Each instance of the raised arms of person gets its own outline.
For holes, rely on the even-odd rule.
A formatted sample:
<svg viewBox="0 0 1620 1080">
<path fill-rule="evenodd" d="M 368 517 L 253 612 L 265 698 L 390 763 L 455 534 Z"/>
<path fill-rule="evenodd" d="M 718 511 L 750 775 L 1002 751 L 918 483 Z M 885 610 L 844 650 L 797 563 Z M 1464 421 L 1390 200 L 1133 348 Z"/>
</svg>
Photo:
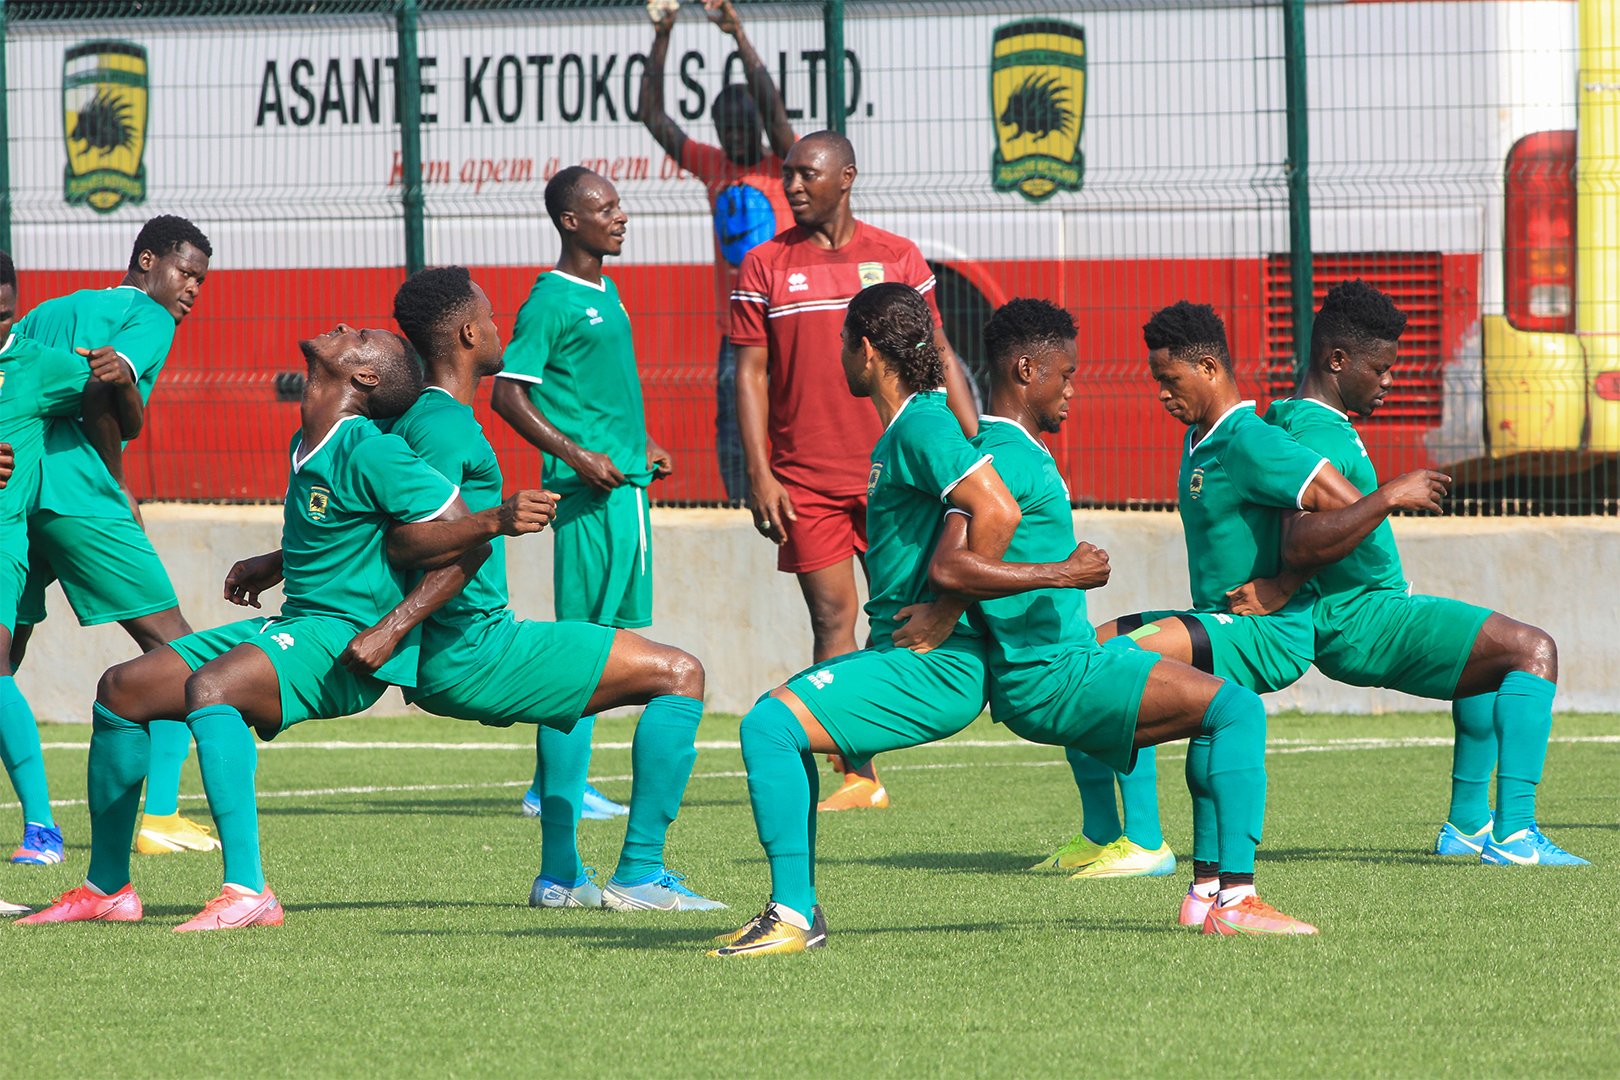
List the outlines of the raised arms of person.
<svg viewBox="0 0 1620 1080">
<path fill-rule="evenodd" d="M 952 347 L 942 327 L 936 327 L 934 337 L 936 347 L 940 353 L 944 366 L 948 405 L 969 438 L 978 434 L 978 403 L 965 364 Z"/>
<path fill-rule="evenodd" d="M 388 661 L 408 633 L 463 590 L 493 551 L 489 543 L 483 543 L 466 552 L 449 565 L 427 572 L 398 605 L 380 621 L 354 637 L 338 659 L 349 670 L 363 674 L 373 674 Z"/>
<path fill-rule="evenodd" d="M 429 521 L 394 524 L 387 534 L 388 559 L 395 567 L 427 570 L 445 567 L 497 536 L 516 536 L 539 532 L 554 516 L 557 496 L 548 491 L 527 489 L 516 492 L 500 505 L 475 513 L 469 513 L 465 504 L 458 496 L 441 515 Z"/>
<path fill-rule="evenodd" d="M 524 385 L 511 378 L 496 378 L 491 395 L 491 407 L 525 440 L 540 450 L 569 464 L 591 488 L 607 492 L 625 483 L 626 479 L 608 455 L 584 449 L 553 425 L 535 404 Z"/>
<path fill-rule="evenodd" d="M 766 123 L 767 134 L 773 153 L 784 158 L 795 142 L 796 137 L 779 91 L 761 59 L 743 30 L 740 18 L 730 0 L 704 0 L 704 6 L 709 16 L 722 31 L 733 37 L 739 57 L 743 63 L 748 89 Z"/>
<path fill-rule="evenodd" d="M 655 22 L 655 37 L 644 67 L 640 88 L 640 119 L 649 132 L 669 156 L 679 164 L 688 136 L 664 111 L 664 73 L 671 33 L 678 9 L 673 8 Z"/>
<path fill-rule="evenodd" d="M 979 554 L 968 544 L 969 522 L 965 513 L 949 511 L 929 567 L 929 585 L 939 593 L 972 601 L 992 599 L 1045 588 L 1074 589 L 1093 589 L 1106 584 L 1111 574 L 1107 551 L 1082 541 L 1063 562 L 1041 563 L 1010 563 Z"/>
</svg>

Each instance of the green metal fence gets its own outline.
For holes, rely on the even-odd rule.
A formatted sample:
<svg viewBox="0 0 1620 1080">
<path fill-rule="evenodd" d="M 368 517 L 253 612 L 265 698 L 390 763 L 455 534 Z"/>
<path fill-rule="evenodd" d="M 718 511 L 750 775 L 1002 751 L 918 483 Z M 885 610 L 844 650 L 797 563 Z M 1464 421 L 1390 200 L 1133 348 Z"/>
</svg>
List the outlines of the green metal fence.
<svg viewBox="0 0 1620 1080">
<path fill-rule="evenodd" d="M 1015 295 L 1047 296 L 1074 312 L 1081 328 L 1079 394 L 1070 424 L 1052 443 L 1077 502 L 1111 507 L 1171 504 L 1182 430 L 1155 402 L 1138 328 L 1153 310 L 1182 297 L 1212 303 L 1225 317 L 1244 389 L 1261 402 L 1290 392 L 1314 307 L 1331 284 L 1360 276 L 1389 291 L 1412 316 L 1388 405 L 1360 427 L 1381 472 L 1443 466 L 1465 481 L 1457 508 L 1488 512 L 1612 512 L 1620 387 L 1579 319 L 1614 298 L 1579 294 L 1575 257 L 1620 260 L 1614 241 L 1574 223 L 1575 131 L 1580 82 L 1576 3 L 1534 0 L 1380 3 L 933 2 L 739 3 L 737 10 L 798 131 L 845 129 L 857 148 L 856 215 L 916 241 L 935 271 L 946 330 L 966 362 L 983 373 L 978 331 L 991 309 Z M 615 181 L 633 218 L 624 260 L 610 267 L 631 310 L 653 432 L 678 455 L 663 502 L 725 502 L 717 451 L 717 355 L 726 317 L 705 187 L 662 150 L 640 120 L 640 86 L 654 37 L 647 4 L 418 0 L 13 0 L 0 4 L 0 236 L 22 273 L 22 307 L 66 289 L 114 283 L 139 222 L 156 211 L 188 215 L 213 237 L 217 256 L 197 312 L 181 330 L 145 435 L 131 447 L 132 481 L 143 496 L 198 499 L 278 498 L 298 338 L 341 320 L 386 325 L 393 290 L 410 268 L 454 262 L 471 266 L 496 303 L 503 329 L 557 248 L 540 195 L 557 168 L 582 161 Z M 721 86 L 741 78 L 737 44 L 690 2 L 677 14 L 663 86 L 669 115 L 695 143 L 717 141 L 708 113 Z M 536 456 L 485 413 L 513 481 L 537 478 Z M 82 137 L 98 93 L 120 111 L 116 146 Z M 116 93 L 95 80 L 112 67 L 124 72 Z"/>
</svg>

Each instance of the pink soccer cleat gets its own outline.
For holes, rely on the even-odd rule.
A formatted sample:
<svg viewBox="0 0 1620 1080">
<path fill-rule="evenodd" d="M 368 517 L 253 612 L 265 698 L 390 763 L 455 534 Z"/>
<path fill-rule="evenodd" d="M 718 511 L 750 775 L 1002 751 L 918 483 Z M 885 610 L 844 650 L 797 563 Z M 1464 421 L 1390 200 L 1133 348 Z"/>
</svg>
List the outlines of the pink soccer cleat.
<svg viewBox="0 0 1620 1080">
<path fill-rule="evenodd" d="M 1217 904 L 1211 907 L 1203 925 L 1203 934 L 1232 935 L 1314 935 L 1318 933 L 1316 927 L 1286 915 L 1253 895 L 1248 895 L 1235 903 L 1224 907 Z"/>
<path fill-rule="evenodd" d="M 1215 897 L 1201 897 L 1190 889 L 1182 899 L 1178 920 L 1180 925 L 1186 927 L 1202 927 L 1210 910 L 1214 906 Z"/>
<path fill-rule="evenodd" d="M 49 907 L 18 920 L 17 925 L 37 925 L 84 921 L 129 922 L 140 921 L 143 916 L 142 904 L 131 883 L 112 894 L 102 895 L 83 885 L 65 892 Z"/>
<path fill-rule="evenodd" d="M 237 929 L 255 926 L 281 926 L 284 919 L 283 910 L 273 892 L 268 889 L 258 895 L 227 884 L 219 896 L 210 901 L 198 915 L 175 928 L 175 932 L 182 932 Z"/>
</svg>

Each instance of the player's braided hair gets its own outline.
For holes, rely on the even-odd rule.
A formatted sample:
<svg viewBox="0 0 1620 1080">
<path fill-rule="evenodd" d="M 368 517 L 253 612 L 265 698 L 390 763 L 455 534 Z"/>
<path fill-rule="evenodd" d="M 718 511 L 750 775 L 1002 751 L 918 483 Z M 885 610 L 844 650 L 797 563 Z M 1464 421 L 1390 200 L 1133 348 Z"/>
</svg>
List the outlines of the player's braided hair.
<svg viewBox="0 0 1620 1080">
<path fill-rule="evenodd" d="M 160 258 L 177 250 L 183 244 L 189 244 L 206 256 L 211 257 L 213 253 L 210 242 L 198 227 L 185 218 L 172 215 L 159 215 L 148 220 L 139 232 L 133 245 L 128 268 L 130 272 L 139 271 L 139 258 L 142 252 L 149 251 Z"/>
<path fill-rule="evenodd" d="M 1313 323 L 1311 346 L 1312 362 L 1324 361 L 1336 347 L 1350 353 L 1367 351 L 1379 343 L 1398 341 L 1409 319 L 1385 293 L 1358 278 L 1334 286 L 1328 293 Z"/>
<path fill-rule="evenodd" d="M 1182 300 L 1154 313 L 1143 327 L 1144 342 L 1149 350 L 1167 349 L 1173 359 L 1194 363 L 1199 356 L 1207 354 L 1215 357 L 1230 375 L 1232 367 L 1223 321 L 1211 306 Z"/>
<path fill-rule="evenodd" d="M 15 288 L 17 284 L 17 276 L 13 260 L 8 252 L 0 251 L 0 287 L 9 285 Z"/>
<path fill-rule="evenodd" d="M 1068 311 L 1046 300 L 1031 298 L 1015 298 L 996 310 L 984 326 L 982 335 L 994 376 L 1000 377 L 1009 363 L 1021 355 L 1031 355 L 1059 349 L 1078 335 L 1075 321 Z"/>
<path fill-rule="evenodd" d="M 422 270 L 411 276 L 401 285 L 394 298 L 393 317 L 418 353 L 431 361 L 443 349 L 447 338 L 459 325 L 470 317 L 475 300 L 470 272 L 460 265 Z"/>
<path fill-rule="evenodd" d="M 906 387 L 914 391 L 932 390 L 943 386 L 945 381 L 943 361 L 934 341 L 934 323 L 931 309 L 921 295 L 911 286 L 896 282 L 884 282 L 865 289 L 852 298 L 846 313 L 844 332 L 848 342 L 866 338 L 881 355 L 884 362 Z"/>
<path fill-rule="evenodd" d="M 578 189 L 587 177 L 596 175 L 588 168 L 578 165 L 574 165 L 562 169 L 551 178 L 544 190 L 544 205 L 554 225 L 561 230 L 560 217 L 562 213 L 572 208 Z"/>
</svg>

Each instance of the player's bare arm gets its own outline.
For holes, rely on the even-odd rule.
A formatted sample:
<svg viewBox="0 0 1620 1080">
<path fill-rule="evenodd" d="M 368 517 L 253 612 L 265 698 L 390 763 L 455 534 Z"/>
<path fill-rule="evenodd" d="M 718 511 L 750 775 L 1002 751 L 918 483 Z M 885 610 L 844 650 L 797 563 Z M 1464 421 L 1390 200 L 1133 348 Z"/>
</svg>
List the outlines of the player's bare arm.
<svg viewBox="0 0 1620 1080">
<path fill-rule="evenodd" d="M 492 552 L 490 544 L 484 543 L 467 552 L 450 565 L 427 572 L 398 605 L 377 623 L 356 635 L 339 657 L 339 662 L 352 671 L 364 674 L 374 673 L 386 663 L 409 633 L 465 589 Z"/>
<path fill-rule="evenodd" d="M 569 464 L 589 486 L 598 491 L 609 491 L 625 483 L 626 479 L 608 455 L 591 451 L 581 447 L 552 424 L 535 404 L 525 388 L 512 379 L 497 379 L 492 389 L 491 402 L 493 408 L 518 434 L 535 447 Z"/>
<path fill-rule="evenodd" d="M 15 462 L 14 449 L 10 443 L 0 442 L 0 489 L 3 489 L 8 482 L 14 470 Z"/>
<path fill-rule="evenodd" d="M 647 440 L 647 458 L 649 466 L 654 469 L 654 479 L 663 479 L 673 474 L 674 470 L 673 457 L 670 451 L 654 440 L 649 433 Z"/>
<path fill-rule="evenodd" d="M 387 540 L 388 557 L 392 564 L 403 569 L 437 569 L 451 564 L 475 548 L 499 536 L 517 536 L 539 532 L 554 518 L 557 496 L 549 491 L 525 489 L 517 492 L 500 505 L 477 513 L 470 513 L 458 495 L 442 515 L 430 521 L 396 524 L 390 528 Z"/>
<path fill-rule="evenodd" d="M 935 327 L 934 341 L 944 363 L 947 398 L 950 409 L 970 439 L 978 433 L 978 407 L 964 364 L 949 342 L 942 327 Z"/>
<path fill-rule="evenodd" d="M 671 158 L 680 161 L 688 136 L 664 111 L 664 74 L 671 32 L 677 16 L 677 9 L 672 8 L 655 21 L 655 36 L 643 72 L 640 89 L 640 114 L 642 122 L 652 136 Z"/>
<path fill-rule="evenodd" d="M 998 598 L 1041 589 L 1094 589 L 1106 584 L 1111 573 L 1107 551 L 1083 541 L 1065 561 L 1050 563 L 1012 563 L 984 557 L 972 549 L 968 542 L 969 525 L 964 514 L 950 512 L 930 563 L 929 584 L 939 593 L 973 601 Z"/>
<path fill-rule="evenodd" d="M 736 349 L 737 369 L 737 409 L 739 429 L 751 488 L 750 505 L 758 532 L 779 546 L 786 542 L 787 524 L 797 520 L 791 498 L 771 470 L 769 462 L 767 348 L 763 346 L 741 346 Z"/>
<path fill-rule="evenodd" d="M 259 597 L 264 592 L 283 581 L 283 551 L 277 550 L 239 561 L 232 566 L 225 579 L 223 597 L 226 601 L 238 606 L 261 608 Z"/>
<path fill-rule="evenodd" d="M 108 471 L 124 492 L 135 520 L 142 523 L 139 505 L 126 487 L 123 470 L 124 443 L 138 435 L 144 425 L 144 410 L 130 363 L 111 346 L 102 346 L 94 349 L 76 349 L 77 353 L 86 358 L 92 373 L 81 402 L 82 427 L 87 438 Z"/>
<path fill-rule="evenodd" d="M 773 153 L 784 158 L 797 139 L 779 91 L 753 45 L 744 32 L 740 18 L 731 0 L 703 0 L 706 12 L 719 28 L 734 39 L 738 55 L 744 67 L 747 86 L 767 125 L 767 134 Z M 668 17 L 672 22 L 673 12 Z"/>
</svg>

